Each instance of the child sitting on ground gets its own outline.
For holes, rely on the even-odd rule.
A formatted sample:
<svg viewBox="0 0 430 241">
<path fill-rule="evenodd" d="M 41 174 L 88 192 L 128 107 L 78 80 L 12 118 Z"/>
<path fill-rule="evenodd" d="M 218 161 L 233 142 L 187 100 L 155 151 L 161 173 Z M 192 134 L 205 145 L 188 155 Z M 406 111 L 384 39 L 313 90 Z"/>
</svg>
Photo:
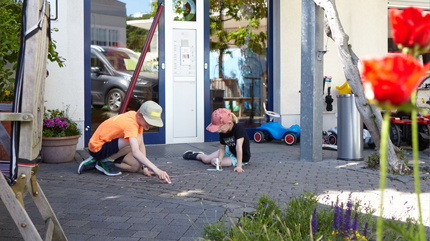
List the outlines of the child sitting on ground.
<svg viewBox="0 0 430 241">
<path fill-rule="evenodd" d="M 166 180 L 170 184 L 170 179 L 167 173 L 156 167 L 146 156 L 146 150 L 143 138 L 143 130 L 147 131 L 154 126 L 162 127 L 163 123 L 161 117 L 162 107 L 152 101 L 146 101 L 141 106 L 137 112 L 131 111 L 112 117 L 100 124 L 90 140 L 88 145 L 91 156 L 80 164 L 78 170 L 78 175 L 84 171 L 89 170 L 96 169 L 109 176 L 116 176 L 122 174 L 117 168 L 124 171 L 135 172 L 141 172 L 145 175 L 150 176 L 155 175 L 162 180 Z"/>
<path fill-rule="evenodd" d="M 209 155 L 205 155 L 204 153 L 200 152 L 187 151 L 183 154 L 183 158 L 187 160 L 199 160 L 206 164 L 212 164 L 213 166 L 217 166 L 217 158 L 219 167 L 226 167 L 233 166 L 235 172 L 244 172 L 242 167 L 247 164 L 251 157 L 250 150 L 250 142 L 245 128 L 240 124 L 238 124 L 238 119 L 230 110 L 223 108 L 215 110 L 212 114 L 212 122 L 206 129 L 211 132 L 219 132 L 220 142 L 220 149 Z"/>
</svg>

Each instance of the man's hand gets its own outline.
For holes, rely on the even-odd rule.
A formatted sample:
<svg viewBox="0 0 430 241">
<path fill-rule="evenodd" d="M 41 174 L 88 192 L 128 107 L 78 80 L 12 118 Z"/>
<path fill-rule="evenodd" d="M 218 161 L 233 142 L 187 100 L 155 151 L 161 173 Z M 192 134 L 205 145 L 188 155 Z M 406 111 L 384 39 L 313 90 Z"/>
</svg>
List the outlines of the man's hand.
<svg viewBox="0 0 430 241">
<path fill-rule="evenodd" d="M 243 168 L 241 167 L 235 167 L 234 170 L 234 172 L 240 172 L 238 173 L 244 172 Z"/>
<path fill-rule="evenodd" d="M 151 170 L 147 167 L 146 166 L 143 170 L 143 174 L 147 176 L 155 176 L 156 174 Z"/>
</svg>

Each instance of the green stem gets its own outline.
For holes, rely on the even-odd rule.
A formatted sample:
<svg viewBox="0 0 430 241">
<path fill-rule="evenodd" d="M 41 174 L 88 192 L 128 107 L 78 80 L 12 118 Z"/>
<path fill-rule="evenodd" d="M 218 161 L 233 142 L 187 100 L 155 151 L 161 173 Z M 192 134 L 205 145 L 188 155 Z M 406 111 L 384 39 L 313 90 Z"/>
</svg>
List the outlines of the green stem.
<svg viewBox="0 0 430 241">
<path fill-rule="evenodd" d="M 387 164 L 386 166 L 387 153 L 388 135 L 390 123 L 390 110 L 388 109 L 384 112 L 384 116 L 382 126 L 381 134 L 380 153 L 380 183 L 381 197 L 380 210 L 380 214 L 377 221 L 377 241 L 382 241 L 383 235 L 383 201 L 384 193 L 386 182 L 386 178 Z"/>
<path fill-rule="evenodd" d="M 426 241 L 424 226 L 423 227 L 422 215 L 420 197 L 420 188 L 419 175 L 418 154 L 418 134 L 417 115 L 417 111 L 416 109 L 412 109 L 411 115 L 412 119 L 412 147 L 413 151 L 414 169 L 413 167 L 414 175 L 415 189 L 416 189 L 418 205 L 419 217 L 419 223 L 420 223 L 419 227 L 420 239 L 422 241 Z M 414 106 L 416 103 L 416 92 L 414 91 L 411 96 L 411 101 Z"/>
</svg>

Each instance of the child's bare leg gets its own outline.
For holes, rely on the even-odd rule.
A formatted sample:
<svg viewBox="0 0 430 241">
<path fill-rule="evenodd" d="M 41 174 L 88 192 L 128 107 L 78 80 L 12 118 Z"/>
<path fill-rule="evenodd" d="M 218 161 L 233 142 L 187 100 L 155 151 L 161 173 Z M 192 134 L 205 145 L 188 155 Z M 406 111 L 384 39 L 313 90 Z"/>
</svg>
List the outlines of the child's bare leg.
<svg viewBox="0 0 430 241">
<path fill-rule="evenodd" d="M 224 157 L 221 164 L 222 164 L 222 167 L 228 167 L 232 166 L 232 161 L 230 157 Z M 216 166 L 216 158 L 218 158 L 218 155 L 217 157 L 211 160 L 210 162 L 212 166 Z"/>
<path fill-rule="evenodd" d="M 142 164 L 136 160 L 133 156 L 131 152 L 129 152 L 124 158 L 122 162 L 119 164 L 120 163 L 115 163 L 115 166 L 119 169 L 123 171 L 134 172 L 138 172 L 141 170 Z"/>
<path fill-rule="evenodd" d="M 202 162 L 206 164 L 210 164 L 212 159 L 214 159 L 218 158 L 218 155 L 219 151 L 220 150 L 216 151 L 208 155 L 203 154 L 199 154 L 196 156 L 197 160 L 201 160 Z"/>
<path fill-rule="evenodd" d="M 120 157 L 128 154 L 131 153 L 131 147 L 129 143 L 122 138 L 120 138 L 119 140 L 118 138 L 118 143 L 119 151 L 111 156 L 109 157 L 114 160 Z"/>
</svg>

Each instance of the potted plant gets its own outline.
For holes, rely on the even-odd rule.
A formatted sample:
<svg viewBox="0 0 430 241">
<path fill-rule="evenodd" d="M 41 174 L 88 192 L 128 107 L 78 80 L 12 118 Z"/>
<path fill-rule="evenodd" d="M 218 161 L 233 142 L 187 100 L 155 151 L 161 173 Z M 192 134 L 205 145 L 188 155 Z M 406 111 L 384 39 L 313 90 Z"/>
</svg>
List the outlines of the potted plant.
<svg viewBox="0 0 430 241">
<path fill-rule="evenodd" d="M 44 117 L 43 125 L 42 146 L 42 161 L 49 163 L 62 163 L 69 162 L 73 161 L 76 150 L 76 146 L 81 133 L 79 128 L 77 128 L 77 123 L 71 120 L 67 115 L 69 106 L 67 106 L 66 110 L 61 110 L 57 109 L 53 110 L 45 110 Z"/>
</svg>

